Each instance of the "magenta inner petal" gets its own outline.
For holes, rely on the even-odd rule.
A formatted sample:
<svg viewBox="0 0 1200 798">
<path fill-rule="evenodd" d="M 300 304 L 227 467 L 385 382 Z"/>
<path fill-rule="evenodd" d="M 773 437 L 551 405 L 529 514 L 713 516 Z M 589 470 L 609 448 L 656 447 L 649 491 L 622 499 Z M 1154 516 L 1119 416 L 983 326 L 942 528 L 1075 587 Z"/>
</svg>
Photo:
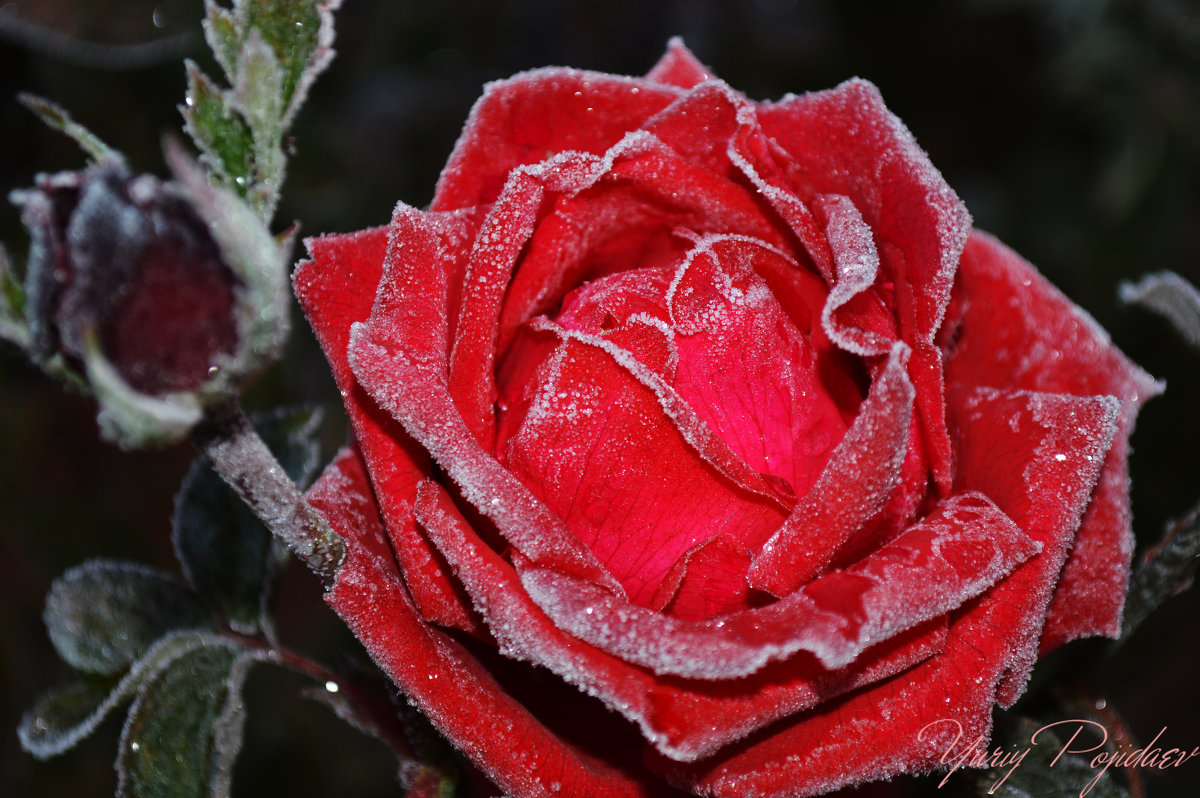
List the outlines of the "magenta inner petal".
<svg viewBox="0 0 1200 798">
<path fill-rule="evenodd" d="M 792 316 L 811 317 L 811 308 L 787 314 L 760 273 L 801 268 L 769 244 L 738 236 L 702 237 L 678 264 L 622 271 L 585 284 L 567 296 L 554 322 L 542 319 L 517 338 L 499 373 L 500 412 L 497 457 L 589 546 L 638 606 L 655 606 L 682 617 L 702 617 L 751 606 L 746 576 L 751 557 L 777 529 L 793 501 L 812 487 L 847 430 L 841 408 L 824 386 L 814 348 L 792 323 Z M 683 581 L 685 555 L 721 537 L 741 548 L 741 557 L 718 557 L 722 578 L 709 580 L 699 596 L 696 579 Z M 663 591 L 666 583 L 689 586 L 680 599 Z"/>
<path fill-rule="evenodd" d="M 774 504 L 725 479 L 696 453 L 661 407 L 656 396 L 602 350 L 568 338 L 540 365 L 524 421 L 500 454 L 501 461 L 579 537 L 623 586 L 632 602 L 646 606 L 677 559 L 697 543 L 725 532 L 758 546 L 783 519 L 783 512 Z"/>
</svg>

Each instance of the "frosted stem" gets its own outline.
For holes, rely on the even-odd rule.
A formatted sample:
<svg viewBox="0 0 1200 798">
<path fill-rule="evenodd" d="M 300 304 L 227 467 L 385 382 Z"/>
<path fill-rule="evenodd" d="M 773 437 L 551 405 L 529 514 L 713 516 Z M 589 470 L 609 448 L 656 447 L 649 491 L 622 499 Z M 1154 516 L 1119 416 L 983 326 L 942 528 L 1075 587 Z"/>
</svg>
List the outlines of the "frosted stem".
<svg viewBox="0 0 1200 798">
<path fill-rule="evenodd" d="M 237 399 L 209 409 L 204 419 L 192 433 L 193 440 L 227 484 L 236 492 L 268 529 L 313 571 L 327 582 L 331 582 L 344 556 L 344 546 L 323 516 L 312 507 L 256 432 L 237 401 Z"/>
</svg>

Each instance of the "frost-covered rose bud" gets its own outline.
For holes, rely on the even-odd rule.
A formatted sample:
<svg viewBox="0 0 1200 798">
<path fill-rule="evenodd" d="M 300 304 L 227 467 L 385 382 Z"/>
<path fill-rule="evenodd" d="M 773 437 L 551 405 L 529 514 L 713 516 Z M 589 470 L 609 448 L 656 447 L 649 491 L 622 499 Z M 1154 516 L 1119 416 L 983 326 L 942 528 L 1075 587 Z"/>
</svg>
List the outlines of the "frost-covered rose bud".
<svg viewBox="0 0 1200 798">
<path fill-rule="evenodd" d="M 285 332 L 286 309 L 270 284 L 284 281 L 279 247 L 252 215 L 240 213 L 236 202 L 208 186 L 198 174 L 189 174 L 180 182 L 164 182 L 148 175 L 131 175 L 123 165 L 109 160 L 83 171 L 38 176 L 34 188 L 12 194 L 32 238 L 25 283 L 29 354 L 48 370 L 85 383 L 101 404 L 99 421 L 104 436 L 127 447 L 167 443 L 183 437 L 199 419 L 205 406 L 230 395 L 242 377 L 272 360 Z"/>
</svg>

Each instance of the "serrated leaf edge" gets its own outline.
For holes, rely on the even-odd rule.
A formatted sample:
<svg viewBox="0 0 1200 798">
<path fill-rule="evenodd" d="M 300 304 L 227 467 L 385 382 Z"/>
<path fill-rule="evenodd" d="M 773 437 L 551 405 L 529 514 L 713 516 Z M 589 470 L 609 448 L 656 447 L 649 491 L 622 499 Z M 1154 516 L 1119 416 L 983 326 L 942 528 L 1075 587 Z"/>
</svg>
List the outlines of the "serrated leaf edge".
<svg viewBox="0 0 1200 798">
<path fill-rule="evenodd" d="M 211 797 L 222 798 L 230 794 L 234 763 L 242 747 L 246 714 L 241 692 L 252 666 L 271 659 L 264 652 L 248 651 L 238 658 L 231 667 L 227 682 L 226 703 L 213 723 L 212 769 L 210 773 Z"/>
<path fill-rule="evenodd" d="M 208 646 L 220 646 L 233 650 L 244 649 L 243 645 L 227 638 L 211 635 L 209 638 L 180 652 L 179 656 L 174 657 L 146 675 L 138 687 L 137 694 L 128 712 L 120 737 L 117 759 L 114 763 L 118 781 L 115 795 L 119 798 L 130 798 L 125 765 L 129 753 L 132 749 L 130 738 L 132 723 L 143 703 L 150 685 L 156 682 L 168 670 L 186 656 Z M 254 657 L 260 656 L 255 652 L 248 651 L 242 656 L 235 660 L 231 669 L 247 656 Z M 230 699 L 227 690 L 226 702 Z M 212 792 L 214 798 L 219 794 Z M 218 718 L 225 712 L 224 708 Z"/>
<path fill-rule="evenodd" d="M 316 79 L 332 62 L 336 54 L 332 46 L 335 38 L 334 12 L 341 6 L 343 0 L 330 0 L 318 4 L 316 9 L 319 18 L 316 46 L 307 63 L 299 75 L 283 115 L 281 127 L 285 131 L 290 127 Z"/>
<path fill-rule="evenodd" d="M 220 32 L 217 28 L 222 24 L 228 24 L 234 34 L 235 40 L 233 44 L 236 48 L 236 39 L 241 37 L 236 16 L 227 9 L 219 5 L 213 0 L 205 0 L 205 19 L 201 22 L 207 44 L 215 59 L 225 73 L 227 78 L 232 82 L 236 63 L 236 51 L 226 48 Z"/>
</svg>

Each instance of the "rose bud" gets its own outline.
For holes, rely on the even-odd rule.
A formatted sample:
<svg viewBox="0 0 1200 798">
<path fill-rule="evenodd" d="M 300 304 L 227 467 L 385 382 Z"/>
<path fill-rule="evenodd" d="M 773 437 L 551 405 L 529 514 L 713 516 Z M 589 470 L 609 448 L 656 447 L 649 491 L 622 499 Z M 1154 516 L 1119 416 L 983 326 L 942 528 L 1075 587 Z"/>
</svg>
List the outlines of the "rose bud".
<svg viewBox="0 0 1200 798">
<path fill-rule="evenodd" d="M 1126 446 L 1138 408 L 1161 387 L 1117 349 L 1098 325 L 1000 241 L 973 229 L 967 210 L 869 82 L 774 101 L 756 103 L 710 75 L 678 41 L 644 79 L 564 69 L 537 70 L 489 85 L 470 116 L 427 210 L 399 205 L 388 227 L 314 239 L 293 283 L 340 387 L 356 438 L 308 494 L 346 542 L 347 557 L 327 598 L 403 692 L 507 796 L 805 796 L 941 766 L 954 738 L 988 740 L 995 705 L 1010 706 L 1023 692 L 1038 656 L 1078 637 L 1118 634 L 1132 555 Z"/>
<path fill-rule="evenodd" d="M 261 315 L 278 319 L 281 312 L 268 306 L 279 302 L 252 279 L 253 259 L 215 233 L 223 222 L 244 227 L 239 236 L 262 239 L 261 225 L 205 184 L 193 170 L 186 182 L 162 182 L 149 175 L 131 175 L 122 163 L 106 159 L 83 171 L 39 176 L 34 188 L 12 194 L 32 239 L 25 281 L 29 353 L 42 366 L 92 390 L 101 405 L 100 422 L 105 436 L 127 446 L 172 442 L 185 434 L 200 417 L 203 407 L 231 393 L 239 378 L 262 366 L 285 326 L 263 331 Z M 278 267 L 277 245 L 264 246 L 259 271 Z"/>
</svg>

